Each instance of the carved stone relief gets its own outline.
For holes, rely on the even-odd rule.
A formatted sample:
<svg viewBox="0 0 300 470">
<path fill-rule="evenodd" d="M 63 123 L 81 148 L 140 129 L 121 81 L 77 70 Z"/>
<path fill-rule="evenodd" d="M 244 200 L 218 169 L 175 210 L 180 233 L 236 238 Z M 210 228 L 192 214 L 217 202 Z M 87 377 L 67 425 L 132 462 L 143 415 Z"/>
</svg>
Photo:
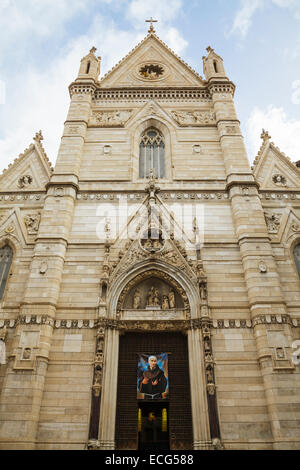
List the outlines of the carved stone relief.
<svg viewBox="0 0 300 470">
<path fill-rule="evenodd" d="M 265 212 L 265 217 L 269 233 L 272 233 L 277 234 L 279 230 L 280 224 L 281 214 L 280 214 Z"/>
<path fill-rule="evenodd" d="M 22 189 L 29 187 L 32 184 L 33 180 L 32 176 L 30 175 L 23 175 L 18 181 L 18 186 L 21 190 Z"/>
<path fill-rule="evenodd" d="M 278 186 L 282 186 L 286 187 L 287 185 L 287 181 L 285 177 L 283 175 L 279 174 L 274 174 L 272 179 L 273 183 L 277 185 Z"/>
<path fill-rule="evenodd" d="M 211 111 L 171 111 L 172 116 L 179 125 L 183 127 L 192 126 L 198 126 L 210 124 L 216 124 L 216 118 L 215 114 Z"/>
<path fill-rule="evenodd" d="M 29 235 L 33 235 L 37 234 L 39 227 L 41 216 L 40 212 L 36 214 L 29 214 L 24 217 L 24 222 L 27 229 L 27 231 Z"/>
<path fill-rule="evenodd" d="M 123 310 L 128 310 L 132 309 L 137 310 L 159 310 L 163 309 L 167 310 L 179 308 L 185 309 L 189 315 L 190 309 L 188 299 L 184 290 L 172 277 L 165 273 L 157 270 L 149 270 L 139 275 L 127 284 L 120 296 L 118 302 L 117 309 L 118 315 Z"/>
<path fill-rule="evenodd" d="M 129 293 L 124 302 L 124 309 L 145 310 L 167 310 L 179 308 L 183 308 L 184 306 L 182 301 L 178 293 L 174 291 L 173 287 L 159 279 L 152 279 L 150 278 L 140 284 Z"/>
<path fill-rule="evenodd" d="M 104 360 L 104 355 L 105 333 L 105 329 L 100 326 L 97 331 L 96 350 L 94 365 L 94 375 L 93 386 L 92 388 L 94 396 L 99 397 L 102 389 L 103 368 Z"/>
<path fill-rule="evenodd" d="M 100 127 L 123 127 L 132 115 L 132 110 L 120 110 L 118 111 L 105 111 L 107 112 L 102 111 L 94 112 L 92 115 L 90 123 L 92 125 L 96 125 Z"/>
</svg>

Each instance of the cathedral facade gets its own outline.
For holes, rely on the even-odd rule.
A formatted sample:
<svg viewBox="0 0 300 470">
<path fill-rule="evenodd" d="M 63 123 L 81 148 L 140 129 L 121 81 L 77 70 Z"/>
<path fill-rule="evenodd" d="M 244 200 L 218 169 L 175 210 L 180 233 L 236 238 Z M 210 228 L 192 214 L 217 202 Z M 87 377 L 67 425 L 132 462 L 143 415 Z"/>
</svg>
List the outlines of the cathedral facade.
<svg viewBox="0 0 300 470">
<path fill-rule="evenodd" d="M 35 135 L 33 144 L 0 176 L 0 449 L 196 450 L 219 449 L 300 449 L 300 173 L 298 167 L 273 144 L 267 131 L 262 132 L 262 145 L 251 169 L 234 104 L 235 85 L 227 78 L 222 58 L 209 47 L 203 61 L 204 79 L 162 42 L 151 27 L 145 39 L 107 74 L 99 79 L 101 60 L 94 47 L 81 62 L 78 77 L 70 86 L 70 104 L 56 164 L 53 170 L 43 148 L 41 131 Z"/>
</svg>

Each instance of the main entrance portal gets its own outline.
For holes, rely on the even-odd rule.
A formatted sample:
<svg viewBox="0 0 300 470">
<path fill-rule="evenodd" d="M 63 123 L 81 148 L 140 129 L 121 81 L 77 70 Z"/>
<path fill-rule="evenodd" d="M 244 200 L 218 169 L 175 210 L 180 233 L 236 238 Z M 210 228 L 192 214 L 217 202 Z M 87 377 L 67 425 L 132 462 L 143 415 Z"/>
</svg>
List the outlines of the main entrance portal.
<svg viewBox="0 0 300 470">
<path fill-rule="evenodd" d="M 116 446 L 118 450 L 151 450 L 155 449 L 168 450 L 193 450 L 193 437 L 191 407 L 187 337 L 181 333 L 149 333 L 145 334 L 141 333 L 128 333 L 120 337 L 117 408 L 116 429 Z M 155 399 L 151 399 L 147 394 L 141 396 L 146 399 L 140 399 L 138 369 L 139 359 L 143 354 L 149 357 L 157 355 L 158 359 L 161 352 L 168 355 L 167 385 L 164 383 L 164 390 L 168 389 L 168 393 L 163 393 Z M 160 378 L 156 376 L 152 379 L 154 384 Z"/>
</svg>

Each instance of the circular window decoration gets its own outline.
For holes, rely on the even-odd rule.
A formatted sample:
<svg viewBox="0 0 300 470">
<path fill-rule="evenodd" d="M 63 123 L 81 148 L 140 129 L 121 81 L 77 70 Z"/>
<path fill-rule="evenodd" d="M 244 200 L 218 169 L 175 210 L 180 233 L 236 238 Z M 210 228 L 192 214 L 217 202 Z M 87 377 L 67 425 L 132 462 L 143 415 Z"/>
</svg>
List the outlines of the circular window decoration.
<svg viewBox="0 0 300 470">
<path fill-rule="evenodd" d="M 167 74 L 167 70 L 165 66 L 159 63 L 153 62 L 148 62 L 139 65 L 136 71 L 139 78 L 140 79 L 147 81 L 157 81 L 166 78 Z"/>
</svg>

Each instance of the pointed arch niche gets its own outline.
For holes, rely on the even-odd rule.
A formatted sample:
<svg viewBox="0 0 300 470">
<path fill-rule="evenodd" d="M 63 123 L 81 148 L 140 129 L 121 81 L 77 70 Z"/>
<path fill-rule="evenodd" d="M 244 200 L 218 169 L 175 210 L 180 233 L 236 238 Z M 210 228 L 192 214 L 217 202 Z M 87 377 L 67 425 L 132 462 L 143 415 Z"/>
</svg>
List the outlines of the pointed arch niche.
<svg viewBox="0 0 300 470">
<path fill-rule="evenodd" d="M 0 238 L 0 302 L 6 301 L 5 300 L 8 289 L 9 281 L 10 274 L 14 271 L 14 267 L 16 262 L 20 248 L 19 243 L 16 238 L 9 235 L 4 235 L 6 236 Z"/>
<path fill-rule="evenodd" d="M 141 149 L 141 145 L 148 131 L 156 131 L 160 141 L 161 141 L 161 155 L 163 155 L 164 162 L 163 169 L 161 166 L 159 172 L 160 172 L 158 180 L 165 182 L 172 181 L 172 147 L 171 143 L 175 136 L 173 136 L 174 131 L 171 127 L 170 123 L 164 123 L 158 118 L 151 118 L 146 119 L 135 128 L 132 137 L 133 140 L 132 145 L 133 150 L 132 171 L 132 179 L 137 182 L 144 182 L 148 178 L 140 177 L 147 172 L 146 169 L 142 172 L 140 161 L 141 152 L 146 149 Z"/>
</svg>

